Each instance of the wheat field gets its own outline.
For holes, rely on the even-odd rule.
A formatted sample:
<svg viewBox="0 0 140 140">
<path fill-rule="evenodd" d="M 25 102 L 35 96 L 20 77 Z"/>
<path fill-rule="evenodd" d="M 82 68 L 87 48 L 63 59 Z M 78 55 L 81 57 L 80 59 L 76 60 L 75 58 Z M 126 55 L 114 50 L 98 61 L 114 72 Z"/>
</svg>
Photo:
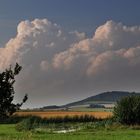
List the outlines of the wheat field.
<svg viewBox="0 0 140 140">
<path fill-rule="evenodd" d="M 77 115 L 78 116 L 87 115 L 91 115 L 97 118 L 106 118 L 112 116 L 112 112 L 83 112 L 69 111 L 46 111 L 48 112 L 40 111 L 36 112 L 30 111 L 32 112 L 17 112 L 14 114 L 21 116 L 29 116 L 27 115 L 39 116 L 43 118 L 58 117 L 73 116 Z"/>
</svg>

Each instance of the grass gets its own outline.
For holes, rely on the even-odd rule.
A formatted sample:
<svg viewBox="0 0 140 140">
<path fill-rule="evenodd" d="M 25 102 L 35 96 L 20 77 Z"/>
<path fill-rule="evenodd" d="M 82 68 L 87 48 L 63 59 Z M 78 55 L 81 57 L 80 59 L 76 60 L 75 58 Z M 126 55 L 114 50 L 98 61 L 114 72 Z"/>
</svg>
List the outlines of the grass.
<svg viewBox="0 0 140 140">
<path fill-rule="evenodd" d="M 41 125 L 39 124 L 31 130 L 29 131 L 24 131 L 18 132 L 15 128 L 16 124 L 6 124 L 0 125 L 0 140 L 94 140 L 121 140 L 140 140 L 140 126 L 124 126 L 119 124 L 115 122 L 114 123 L 112 119 L 104 119 L 106 120 L 91 122 L 69 122 L 54 123 L 54 122 L 49 124 L 48 122 Z M 51 118 L 54 114 L 54 116 L 59 114 L 63 116 L 70 114 L 70 116 L 75 115 L 75 112 L 71 111 L 70 112 L 66 111 L 55 111 L 51 112 L 48 112 Z M 57 131 L 62 130 L 71 130 L 69 129 L 73 129 L 77 130 L 74 132 L 64 133 L 59 133 L 58 135 Z M 32 113 L 36 113 L 42 116 L 42 114 L 40 113 L 45 113 L 45 116 L 47 112 L 30 112 L 28 112 L 33 114 L 31 115 L 35 115 Z M 101 112 L 89 112 L 92 113 L 99 113 Z M 76 112 L 80 115 L 81 112 Z M 104 115 L 102 111 L 101 113 L 102 116 Z M 83 113 L 87 114 L 87 111 Z M 19 112 L 22 113 L 27 113 L 25 112 Z M 110 112 L 106 112 L 104 113 L 108 113 Z M 24 115 L 28 115 L 30 114 L 26 114 Z"/>
<path fill-rule="evenodd" d="M 140 140 L 140 130 L 134 130 L 133 128 L 129 127 L 121 127 L 109 129 L 101 128 L 95 128 L 97 129 L 89 128 L 83 129 L 76 132 L 69 133 L 63 134 L 58 134 L 45 131 L 37 131 L 21 132 L 17 132 L 15 129 L 15 125 L 11 125 L 7 124 L 9 125 L 0 125 L 0 140 L 28 140 L 26 139 L 33 140 L 94 140 L 119 140 L 117 139 L 124 140 Z"/>
<path fill-rule="evenodd" d="M 74 107 L 68 110 L 73 111 L 89 112 L 112 112 L 113 110 L 113 108 L 94 108 L 80 107 Z"/>
</svg>

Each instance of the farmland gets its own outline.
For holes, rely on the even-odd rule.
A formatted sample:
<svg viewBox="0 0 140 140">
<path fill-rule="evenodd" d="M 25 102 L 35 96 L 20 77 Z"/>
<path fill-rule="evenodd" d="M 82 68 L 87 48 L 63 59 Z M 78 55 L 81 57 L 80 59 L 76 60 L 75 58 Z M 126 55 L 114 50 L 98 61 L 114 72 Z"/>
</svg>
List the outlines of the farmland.
<svg viewBox="0 0 140 140">
<path fill-rule="evenodd" d="M 34 130 L 26 131 L 17 131 L 16 128 L 17 124 L 1 124 L 0 127 L 0 140 L 28 140 L 26 139 L 35 140 L 85 140 L 94 140 L 92 139 L 99 140 L 115 140 L 119 139 L 124 140 L 139 140 L 140 138 L 140 127 L 138 126 L 126 126 L 119 124 L 114 123 L 110 123 L 109 119 L 108 122 L 104 121 L 82 122 L 76 122 L 60 123 L 54 124 L 56 123 L 48 123 L 44 125 L 40 125 L 33 129 Z M 106 118 L 110 116 L 112 116 L 112 112 L 103 112 L 105 111 L 99 112 L 100 111 L 95 112 L 91 112 L 85 111 L 87 112 L 69 111 L 41 111 L 23 111 L 21 112 L 16 112 L 16 115 L 23 116 L 33 115 L 34 116 L 39 116 L 43 118 L 50 118 L 57 117 L 74 116 L 76 115 L 79 116 L 87 114 L 87 115 L 91 115 L 97 118 Z M 57 133 L 60 131 L 65 130 L 69 130 L 71 129 L 75 130 L 74 131 L 63 133 Z"/>
<path fill-rule="evenodd" d="M 41 111 L 33 111 L 35 112 L 31 111 L 32 112 L 28 111 L 30 112 L 19 112 L 15 113 L 16 115 L 23 116 L 33 115 L 34 116 L 39 116 L 43 118 L 58 117 L 73 116 L 78 116 L 87 115 L 91 115 L 97 118 L 106 118 L 112 116 L 112 112 L 103 112 L 105 111 L 99 112 L 100 111 L 94 112 L 87 112 L 71 111 L 45 111 L 47 112 L 43 111 L 45 112 Z"/>
</svg>

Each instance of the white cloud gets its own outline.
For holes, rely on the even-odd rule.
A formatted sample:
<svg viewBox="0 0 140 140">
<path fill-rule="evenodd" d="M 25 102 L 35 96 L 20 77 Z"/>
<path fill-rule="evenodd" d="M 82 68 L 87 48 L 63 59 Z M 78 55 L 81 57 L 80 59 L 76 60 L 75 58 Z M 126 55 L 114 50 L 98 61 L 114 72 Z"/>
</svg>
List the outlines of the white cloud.
<svg viewBox="0 0 140 140">
<path fill-rule="evenodd" d="M 133 63 L 137 64 L 134 62 L 138 61 L 137 65 L 139 61 L 138 57 L 140 56 L 139 53 L 139 47 L 136 46 L 140 44 L 140 27 L 138 26 L 131 27 L 127 27 L 125 26 L 120 23 L 116 23 L 112 21 L 108 21 L 103 25 L 97 28 L 95 32 L 95 35 L 91 38 L 83 40 L 78 43 L 75 44 L 70 48 L 63 52 L 61 52 L 55 56 L 54 61 L 54 66 L 58 68 L 58 67 L 62 68 L 69 68 L 70 70 L 71 65 L 75 63 L 75 68 L 77 65 L 78 58 L 79 59 L 83 61 L 79 63 L 82 63 L 85 69 L 85 65 L 87 70 L 88 71 L 86 71 L 88 75 L 96 74 L 100 71 L 102 72 L 111 70 L 112 65 L 114 67 L 113 63 L 119 62 L 117 64 L 118 68 L 121 64 L 121 63 L 125 61 L 125 64 L 129 65 L 132 60 L 130 57 L 134 56 L 133 57 Z M 80 71 L 81 67 L 79 67 Z"/>
<path fill-rule="evenodd" d="M 66 98 L 82 96 L 87 93 L 94 89 L 99 90 L 106 90 L 119 89 L 117 90 L 126 89 L 133 89 L 140 90 L 139 85 L 136 83 L 140 82 L 139 72 L 140 68 L 140 26 L 134 26 L 130 27 L 126 26 L 121 23 L 117 23 L 112 21 L 108 21 L 104 24 L 97 28 L 92 38 L 86 37 L 85 33 L 80 33 L 77 31 L 65 32 L 61 27 L 56 24 L 52 23 L 46 19 L 36 19 L 32 21 L 23 21 L 18 25 L 17 30 L 17 34 L 15 38 L 10 39 L 8 43 L 2 48 L 0 48 L 0 71 L 7 67 L 11 64 L 18 62 L 23 66 L 23 70 L 18 80 L 17 87 L 18 91 L 22 92 L 27 91 L 30 95 L 34 95 L 31 100 L 32 106 L 38 102 L 40 106 L 43 103 L 52 103 L 55 97 L 62 102 L 64 97 Z M 50 102 L 50 97 L 52 99 Z"/>
</svg>

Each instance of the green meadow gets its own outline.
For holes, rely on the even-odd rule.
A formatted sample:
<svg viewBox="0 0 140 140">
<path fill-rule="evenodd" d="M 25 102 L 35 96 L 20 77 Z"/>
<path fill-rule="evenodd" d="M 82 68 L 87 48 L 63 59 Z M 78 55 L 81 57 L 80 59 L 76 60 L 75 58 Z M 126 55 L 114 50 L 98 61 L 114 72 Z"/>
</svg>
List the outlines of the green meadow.
<svg viewBox="0 0 140 140">
<path fill-rule="evenodd" d="M 15 130 L 15 125 L 5 124 L 7 125 L 0 125 L 0 140 L 140 140 L 140 130 L 136 127 L 127 127 L 111 128 L 106 129 L 98 128 L 96 129 L 88 128 L 76 131 L 77 132 L 64 133 L 58 134 L 58 133 L 43 131 L 29 131 L 19 132 Z"/>
</svg>

